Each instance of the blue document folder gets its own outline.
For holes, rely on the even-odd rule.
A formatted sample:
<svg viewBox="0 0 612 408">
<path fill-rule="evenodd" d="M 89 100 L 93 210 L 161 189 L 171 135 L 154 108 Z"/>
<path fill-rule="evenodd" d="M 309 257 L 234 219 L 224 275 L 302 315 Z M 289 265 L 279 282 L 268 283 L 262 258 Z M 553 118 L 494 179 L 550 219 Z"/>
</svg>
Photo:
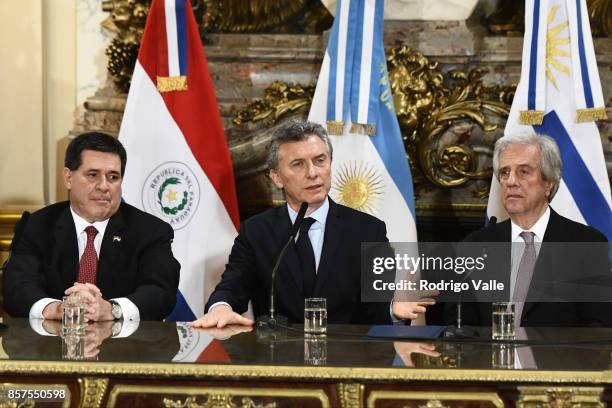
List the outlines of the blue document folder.
<svg viewBox="0 0 612 408">
<path fill-rule="evenodd" d="M 396 325 L 379 325 L 375 326 L 372 326 L 365 337 L 400 339 L 420 339 L 433 340 L 439 338 L 447 327 L 445 326 L 418 326 Z"/>
</svg>

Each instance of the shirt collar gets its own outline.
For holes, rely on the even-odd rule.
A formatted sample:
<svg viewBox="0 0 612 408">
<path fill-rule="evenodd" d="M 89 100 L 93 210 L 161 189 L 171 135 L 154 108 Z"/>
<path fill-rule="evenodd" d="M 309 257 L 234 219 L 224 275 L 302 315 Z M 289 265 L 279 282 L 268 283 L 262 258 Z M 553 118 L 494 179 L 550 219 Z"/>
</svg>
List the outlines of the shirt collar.
<svg viewBox="0 0 612 408">
<path fill-rule="evenodd" d="M 527 231 L 531 231 L 535 234 L 534 241 L 537 242 L 542 242 L 549 221 L 550 215 L 550 208 L 551 207 L 547 206 L 546 210 L 534 225 Z M 511 220 L 511 234 L 512 242 L 524 242 L 520 236 L 521 232 L 526 231 Z"/>
<path fill-rule="evenodd" d="M 319 208 L 309 215 L 307 216 L 316 220 L 315 221 L 310 229 L 315 229 L 322 228 L 325 224 L 327 217 L 329 209 L 329 197 L 324 202 Z M 292 224 L 295 223 L 297 216 L 297 212 L 295 211 L 287 204 L 288 211 Z"/>
<path fill-rule="evenodd" d="M 109 219 L 102 221 L 94 222 L 93 224 L 89 222 L 80 216 L 73 210 L 72 206 L 70 206 L 70 210 L 74 221 L 77 234 L 78 235 L 85 230 L 85 228 L 91 225 L 95 227 L 98 232 L 98 236 L 103 236 L 109 221 Z"/>
</svg>

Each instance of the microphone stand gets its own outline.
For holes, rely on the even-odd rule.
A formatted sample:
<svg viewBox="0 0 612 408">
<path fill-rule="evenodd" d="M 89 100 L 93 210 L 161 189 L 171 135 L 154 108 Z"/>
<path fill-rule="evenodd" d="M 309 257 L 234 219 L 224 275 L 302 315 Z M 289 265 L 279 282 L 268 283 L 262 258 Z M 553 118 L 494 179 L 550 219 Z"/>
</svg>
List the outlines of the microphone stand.
<svg viewBox="0 0 612 408">
<path fill-rule="evenodd" d="M 471 338 L 479 336 L 478 332 L 472 327 L 464 327 L 462 324 L 462 309 L 461 296 L 457 304 L 457 311 L 456 326 L 452 326 L 447 329 L 444 336 L 446 337 L 463 338 Z M 497 222 L 497 216 L 493 216 L 488 220 L 487 226 L 494 226 Z M 468 278 L 471 273 L 471 271 L 461 280 L 464 281 Z"/>
<path fill-rule="evenodd" d="M 274 289 L 275 277 L 279 268 L 285 252 L 297 234 L 303 222 L 308 207 L 308 203 L 304 202 L 301 205 L 291 231 L 289 238 L 279 254 L 271 274 L 270 301 L 269 314 L 258 317 L 256 321 L 256 326 L 258 330 L 273 331 L 279 327 L 288 326 L 288 320 L 285 316 L 275 315 L 275 291 Z"/>
</svg>

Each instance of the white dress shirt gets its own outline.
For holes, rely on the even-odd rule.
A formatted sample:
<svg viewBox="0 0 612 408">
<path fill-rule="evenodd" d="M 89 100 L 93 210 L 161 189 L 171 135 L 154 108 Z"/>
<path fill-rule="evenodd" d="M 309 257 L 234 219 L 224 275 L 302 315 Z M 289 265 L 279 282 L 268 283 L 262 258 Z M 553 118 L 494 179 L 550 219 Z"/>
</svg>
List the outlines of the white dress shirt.
<svg viewBox="0 0 612 408">
<path fill-rule="evenodd" d="M 94 226 L 98 232 L 93 242 L 96 253 L 99 258 L 103 238 L 109 219 L 91 224 L 76 213 L 71 206 L 70 210 L 74 221 L 77 237 L 79 256 L 79 261 L 84 252 L 87 241 L 87 234 L 84 230 L 89 226 Z M 137 307 L 133 302 L 126 298 L 109 299 L 116 301 L 121 307 L 124 321 L 132 320 L 133 321 L 140 321 L 139 311 Z M 43 314 L 44 309 L 48 304 L 62 300 L 50 298 L 43 298 L 33 304 L 28 315 L 30 319 L 44 319 Z"/>
<path fill-rule="evenodd" d="M 511 268 L 510 291 L 510 300 L 514 294 L 515 282 L 518 274 L 518 270 L 525 247 L 525 241 L 520 235 L 523 231 L 534 232 L 534 243 L 536 254 L 536 258 L 539 254 L 540 248 L 550 217 L 550 207 L 547 207 L 545 211 L 535 224 L 528 230 L 525 230 L 513 222 L 511 220 L 511 237 L 512 247 Z"/>
</svg>

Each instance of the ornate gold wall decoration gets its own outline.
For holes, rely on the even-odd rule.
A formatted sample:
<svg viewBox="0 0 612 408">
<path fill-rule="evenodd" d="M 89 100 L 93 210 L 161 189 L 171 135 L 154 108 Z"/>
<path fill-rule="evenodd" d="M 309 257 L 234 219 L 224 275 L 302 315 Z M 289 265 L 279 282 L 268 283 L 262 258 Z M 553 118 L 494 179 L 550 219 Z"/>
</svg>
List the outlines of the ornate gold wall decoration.
<svg viewBox="0 0 612 408">
<path fill-rule="evenodd" d="M 435 399 L 431 400 L 429 400 L 426 404 L 420 405 L 419 404 L 419 408 L 450 408 L 446 405 L 442 404 L 443 403 L 439 400 Z"/>
<path fill-rule="evenodd" d="M 339 397 L 341 404 L 342 408 L 359 408 L 363 407 L 363 401 L 364 385 L 356 383 L 341 383 L 337 385 Z"/>
<path fill-rule="evenodd" d="M 320 33 L 332 26 L 333 18 L 319 0 L 277 0 L 273 1 L 265 0 L 201 0 L 204 6 L 203 31 L 207 33 Z"/>
<path fill-rule="evenodd" d="M 332 26 L 333 18 L 319 0 L 190 0 L 202 37 L 207 33 L 320 33 Z M 103 21 L 102 27 L 117 34 L 105 51 L 109 59 L 107 67 L 117 88 L 122 92 L 128 92 L 131 79 L 146 21 L 151 0 L 102 0 L 102 9 L 111 15 Z"/>
<path fill-rule="evenodd" d="M 219 394 L 214 395 L 209 395 L 206 401 L 202 403 L 198 403 L 196 397 L 189 396 L 185 401 L 177 400 L 173 400 L 166 398 L 163 399 L 164 408 L 275 408 L 277 403 L 260 404 L 256 404 L 251 398 L 243 397 L 240 406 L 233 401 L 233 397 L 229 395 Z"/>
<path fill-rule="evenodd" d="M 601 401 L 601 395 L 604 389 L 603 387 L 538 387 L 524 386 L 518 388 L 520 395 L 519 399 L 516 404 L 517 408 L 575 408 L 579 407 L 584 408 L 605 408 L 606 404 Z"/>
<path fill-rule="evenodd" d="M 109 380 L 106 378 L 84 377 L 78 379 L 81 397 L 80 402 L 81 407 L 97 408 L 101 406 L 102 401 L 105 395 Z"/>
<path fill-rule="evenodd" d="M 299 84 L 293 85 L 278 81 L 275 81 L 265 89 L 265 95 L 263 99 L 258 99 L 248 105 L 234 116 L 233 123 L 238 125 L 250 122 L 254 122 L 267 119 L 271 125 L 275 123 L 285 114 L 305 106 L 310 106 L 314 93 L 315 85 L 303 86 Z"/>
<path fill-rule="evenodd" d="M 487 18 L 487 24 L 490 31 L 497 35 L 520 36 L 524 34 L 524 20 L 525 2 L 512 0 L 501 0 L 498 5 L 496 10 Z M 612 37 L 612 0 L 587 0 L 587 7 L 590 20 L 591 29 L 593 37 Z"/>
<path fill-rule="evenodd" d="M 589 14 L 592 33 L 594 37 L 612 37 L 612 0 L 587 0 L 587 6 Z"/>
<path fill-rule="evenodd" d="M 476 166 L 477 160 L 475 151 L 463 140 L 459 143 L 443 141 L 442 136 L 452 125 L 461 121 L 474 123 L 487 132 L 495 130 L 497 126 L 487 116 L 507 117 L 510 107 L 510 101 L 514 93 L 514 87 L 486 86 L 481 81 L 487 70 L 482 68 L 475 68 L 467 72 L 457 70 L 444 73 L 438 69 L 438 62 L 432 62 L 422 54 L 403 45 L 392 50 L 388 58 L 389 72 L 396 110 L 410 162 L 416 188 L 423 184 L 424 178 L 438 187 L 456 187 L 476 179 L 487 179 L 491 177 L 491 169 L 477 170 Z M 468 133 L 464 139 L 470 138 Z"/>
</svg>

